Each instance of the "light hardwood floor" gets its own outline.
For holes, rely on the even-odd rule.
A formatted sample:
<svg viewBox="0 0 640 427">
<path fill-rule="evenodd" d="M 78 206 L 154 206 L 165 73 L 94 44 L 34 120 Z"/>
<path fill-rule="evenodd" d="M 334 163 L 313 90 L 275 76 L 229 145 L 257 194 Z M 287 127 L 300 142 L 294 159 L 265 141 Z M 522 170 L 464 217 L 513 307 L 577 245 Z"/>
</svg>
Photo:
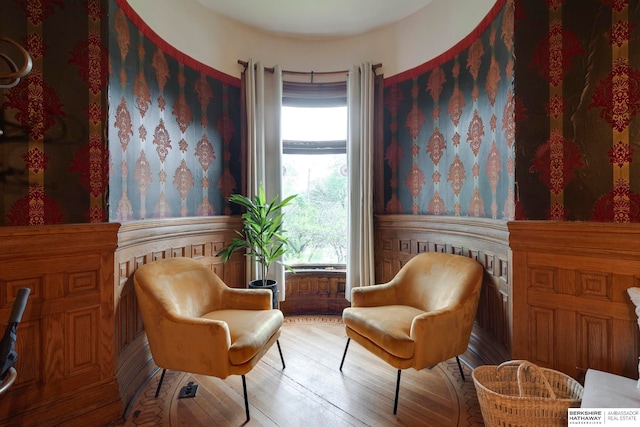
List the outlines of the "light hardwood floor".
<svg viewBox="0 0 640 427">
<path fill-rule="evenodd" d="M 247 426 L 323 426 L 483 426 L 482 418 L 469 368 L 464 368 L 466 379 L 463 383 L 454 358 L 430 370 L 415 371 L 411 369 L 403 371 L 397 415 L 392 414 L 397 371 L 353 342 L 350 346 L 342 372 L 338 369 L 346 341 L 345 329 L 339 317 L 293 317 L 285 320 L 280 340 L 286 365 L 283 371 L 276 345 L 271 349 L 254 369 L 246 375 L 251 418 Z M 245 426 L 245 416 L 241 377 L 233 376 L 225 380 L 199 375 L 167 371 L 159 398 L 153 398 L 160 374 L 156 374 L 144 388 L 127 413 L 124 426 Z M 198 385 L 196 398 L 178 398 L 179 390 L 191 381 Z"/>
</svg>

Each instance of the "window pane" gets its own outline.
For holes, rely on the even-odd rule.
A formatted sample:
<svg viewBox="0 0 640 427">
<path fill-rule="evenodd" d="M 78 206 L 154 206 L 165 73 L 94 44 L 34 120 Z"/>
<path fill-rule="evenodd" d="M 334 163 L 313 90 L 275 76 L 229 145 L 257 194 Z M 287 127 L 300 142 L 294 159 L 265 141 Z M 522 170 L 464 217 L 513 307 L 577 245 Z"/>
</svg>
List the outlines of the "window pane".
<svg viewBox="0 0 640 427">
<path fill-rule="evenodd" d="M 286 140 L 309 141 L 322 141 L 347 140 L 347 113 L 346 106 L 341 107 L 323 108 L 303 108 L 282 106 L 282 138 Z"/>
<path fill-rule="evenodd" d="M 287 206 L 285 217 L 287 234 L 290 245 L 285 257 L 285 262 L 292 265 L 311 264 L 346 264 L 347 226 L 347 163 L 346 154 L 283 154 L 283 189 L 285 195 L 298 194 L 291 205 Z"/>
</svg>

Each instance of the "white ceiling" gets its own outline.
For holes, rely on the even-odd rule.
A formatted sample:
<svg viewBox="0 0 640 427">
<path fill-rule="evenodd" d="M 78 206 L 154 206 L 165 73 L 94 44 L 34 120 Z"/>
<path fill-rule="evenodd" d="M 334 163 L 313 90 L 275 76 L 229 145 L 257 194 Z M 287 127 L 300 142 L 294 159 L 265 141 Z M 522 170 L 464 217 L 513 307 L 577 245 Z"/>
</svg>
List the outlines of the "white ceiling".
<svg viewBox="0 0 640 427">
<path fill-rule="evenodd" d="M 289 36 L 314 38 L 350 36 L 363 33 L 398 21 L 411 15 L 433 0 L 196 0 L 214 12 L 266 32 Z"/>
</svg>

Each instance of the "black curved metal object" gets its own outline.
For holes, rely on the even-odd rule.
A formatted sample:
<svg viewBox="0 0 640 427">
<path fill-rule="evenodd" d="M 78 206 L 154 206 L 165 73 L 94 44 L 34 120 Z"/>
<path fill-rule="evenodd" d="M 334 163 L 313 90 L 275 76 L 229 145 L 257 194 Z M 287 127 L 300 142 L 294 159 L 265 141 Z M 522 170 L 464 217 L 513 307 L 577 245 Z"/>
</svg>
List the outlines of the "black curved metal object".
<svg viewBox="0 0 640 427">
<path fill-rule="evenodd" d="M 18 84 L 21 78 L 27 75 L 31 71 L 33 63 L 30 55 L 27 50 L 15 41 L 7 37 L 0 37 L 0 42 L 4 42 L 12 45 L 21 53 L 23 63 L 19 68 L 16 64 L 9 56 L 3 53 L 0 53 L 0 58 L 8 65 L 12 72 L 0 72 L 0 88 L 10 88 Z"/>
<path fill-rule="evenodd" d="M 0 342 L 0 380 L 3 380 L 17 361 L 18 355 L 15 350 L 16 334 L 18 325 L 20 322 L 27 303 L 27 300 L 30 293 L 30 288 L 20 288 L 18 291 L 3 338 Z"/>
</svg>

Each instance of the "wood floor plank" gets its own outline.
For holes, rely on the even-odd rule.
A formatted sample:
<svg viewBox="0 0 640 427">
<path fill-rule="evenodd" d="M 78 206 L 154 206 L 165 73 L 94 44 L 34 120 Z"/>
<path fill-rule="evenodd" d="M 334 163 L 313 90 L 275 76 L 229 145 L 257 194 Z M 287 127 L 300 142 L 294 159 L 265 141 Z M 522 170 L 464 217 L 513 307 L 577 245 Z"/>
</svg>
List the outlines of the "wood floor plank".
<svg viewBox="0 0 640 427">
<path fill-rule="evenodd" d="M 283 327 L 280 342 L 286 365 L 284 370 L 276 346 L 269 350 L 258 365 L 246 375 L 251 421 L 246 425 L 241 377 L 237 376 L 221 379 L 193 374 L 168 372 L 159 399 L 154 398 L 158 375 L 146 385 L 126 419 L 123 427 L 164 426 L 282 426 L 328 427 L 333 426 L 482 426 L 482 419 L 469 369 L 465 367 L 466 382 L 461 381 L 455 359 L 442 363 L 430 370 L 417 371 L 410 369 L 403 371 L 397 415 L 392 414 L 397 371 L 355 343 L 350 344 L 342 373 L 339 368 L 347 339 L 343 325 L 338 317 L 309 317 L 287 318 Z M 196 398 L 178 399 L 178 393 L 191 380 L 199 386 Z"/>
</svg>

